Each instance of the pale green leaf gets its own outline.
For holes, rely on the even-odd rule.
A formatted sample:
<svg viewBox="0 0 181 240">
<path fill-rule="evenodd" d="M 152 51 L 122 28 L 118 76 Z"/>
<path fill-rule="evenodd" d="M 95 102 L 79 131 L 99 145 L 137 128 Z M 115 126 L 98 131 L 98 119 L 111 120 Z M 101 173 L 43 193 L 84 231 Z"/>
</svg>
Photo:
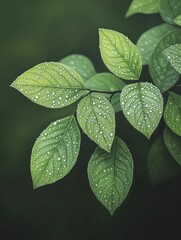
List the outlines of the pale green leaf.
<svg viewBox="0 0 181 240">
<path fill-rule="evenodd" d="M 145 64 L 147 64 L 150 62 L 150 59 L 156 47 L 159 42 L 163 37 L 165 35 L 171 30 L 173 29 L 173 26 L 168 24 L 162 24 L 158 26 L 156 26 L 143 33 L 138 40 L 137 45 L 138 48 L 142 57 L 143 66 Z"/>
<path fill-rule="evenodd" d="M 181 1 L 179 0 L 160 0 L 160 12 L 162 19 L 166 22 L 170 24 L 174 24 L 174 20 L 177 16 L 181 14 Z"/>
<path fill-rule="evenodd" d="M 132 16 L 133 14 L 140 13 L 147 14 L 151 14 L 159 12 L 159 0 L 133 0 L 129 8 L 127 14 L 126 12 L 126 17 Z"/>
<path fill-rule="evenodd" d="M 177 45 L 173 45 L 168 48 L 163 52 L 165 55 L 167 59 L 176 70 L 177 71 L 181 74 L 181 44 L 175 44 Z"/>
<path fill-rule="evenodd" d="M 110 153 L 105 152 L 104 150 L 98 147 L 92 156 L 89 162 L 88 167 L 88 176 L 90 185 L 92 190 L 97 198 L 109 211 L 112 216 L 113 212 L 120 206 L 126 197 L 130 189 L 132 183 L 133 177 L 133 160 L 130 152 L 126 145 L 120 138 L 116 137 L 115 139 Z"/>
<path fill-rule="evenodd" d="M 181 30 L 179 29 L 174 29 L 164 36 L 159 43 L 155 49 L 152 55 L 149 65 L 149 69 L 151 77 L 155 84 L 160 90 L 161 92 L 165 92 L 166 91 L 170 88 L 175 85 L 179 78 L 179 74 L 171 65 L 167 60 L 163 54 L 163 51 L 170 46 L 179 43 L 181 43 Z"/>
<path fill-rule="evenodd" d="M 110 152 L 112 144 L 114 139 L 115 131 L 115 115 L 114 110 L 112 106 L 108 100 L 103 96 L 99 94 L 95 93 L 93 93 L 83 98 L 78 105 L 77 111 L 77 115 L 78 121 L 82 129 L 87 135 L 88 137 L 96 143 L 102 148 L 107 151 Z"/>
<path fill-rule="evenodd" d="M 171 92 L 170 91 L 169 96 L 164 113 L 164 119 L 168 127 L 175 133 L 180 136 L 181 136 L 181 96 Z"/>
<path fill-rule="evenodd" d="M 166 147 L 162 136 L 160 136 L 155 142 L 152 146 L 149 153 L 148 158 L 147 167 L 148 165 L 148 175 L 150 180 L 152 184 L 157 184 L 161 182 L 169 179 L 175 176 L 180 172 L 180 168 L 179 166 L 172 157 Z"/>
<path fill-rule="evenodd" d="M 167 148 L 172 156 L 177 162 L 180 166 L 181 164 L 181 136 L 179 136 L 172 132 L 169 128 L 165 128 L 163 135 L 164 137 L 164 141 L 167 147 Z"/>
<path fill-rule="evenodd" d="M 150 83 L 134 83 L 136 84 L 131 84 L 124 87 L 120 96 L 121 106 L 123 112 L 125 116 L 132 126 L 142 133 L 148 138 L 150 138 L 150 137 L 155 130 L 159 123 L 162 116 L 163 110 L 163 98 L 159 90 L 155 86 Z"/>
<path fill-rule="evenodd" d="M 141 56 L 137 48 L 127 37 L 120 33 L 112 30 L 105 29 L 101 29 L 99 30 L 100 40 L 100 46 L 101 56 L 105 64 L 110 71 L 119 77 L 126 80 L 138 80 L 140 76 L 142 67 L 142 63 Z"/>
<path fill-rule="evenodd" d="M 95 68 L 94 68 L 93 64 L 90 59 L 83 55 L 78 54 L 75 54 L 68 56 L 60 60 L 60 62 L 65 64 L 69 66 L 75 70 L 76 72 L 80 74 L 80 75 L 84 80 L 85 81 L 90 78 L 96 74 Z"/>
<path fill-rule="evenodd" d="M 181 26 L 181 15 L 180 15 L 178 16 L 174 19 L 174 22 L 179 26 Z"/>
<path fill-rule="evenodd" d="M 120 103 L 120 93 L 118 93 L 114 94 L 111 98 L 111 103 L 114 109 L 115 113 L 122 111 Z"/>
<path fill-rule="evenodd" d="M 71 116 L 66 118 L 56 121 L 52 123 L 44 130 L 36 141 L 32 151 L 31 162 L 31 172 L 33 183 L 34 188 L 42 186 L 53 183 L 61 179 L 68 174 L 75 164 L 78 156 L 81 141 L 80 132 L 74 117 Z"/>
<path fill-rule="evenodd" d="M 30 69 L 21 75 L 15 80 L 11 86 L 18 90 L 24 95 L 34 102 L 40 105 L 50 108 L 61 108 L 69 105 L 73 103 L 83 96 L 85 92 L 83 84 L 83 80 L 80 75 L 71 68 L 61 63 L 49 62 L 51 63 L 41 63 Z"/>
</svg>

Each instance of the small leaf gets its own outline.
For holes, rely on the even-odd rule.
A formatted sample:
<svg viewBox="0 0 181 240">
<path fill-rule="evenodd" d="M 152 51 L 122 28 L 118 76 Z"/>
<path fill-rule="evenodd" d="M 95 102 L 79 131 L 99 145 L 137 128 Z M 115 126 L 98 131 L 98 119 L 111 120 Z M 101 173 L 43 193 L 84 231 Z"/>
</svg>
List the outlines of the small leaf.
<svg viewBox="0 0 181 240">
<path fill-rule="evenodd" d="M 112 144 L 114 139 L 115 131 L 115 115 L 114 110 L 112 106 L 108 100 L 103 96 L 99 94 L 93 93 L 83 98 L 78 105 L 77 111 L 77 115 L 78 121 L 82 129 L 87 135 L 90 139 L 97 143 L 100 147 L 109 152 L 110 152 Z"/>
<path fill-rule="evenodd" d="M 163 37 L 165 35 L 171 30 L 173 29 L 173 26 L 168 24 L 162 24 L 158 26 L 156 26 L 143 33 L 140 37 L 137 43 L 137 46 L 139 50 L 142 57 L 143 65 L 149 63 L 152 55 L 155 49 L 159 42 Z"/>
<path fill-rule="evenodd" d="M 110 71 L 119 77 L 126 80 L 138 80 L 140 76 L 142 67 L 142 62 L 140 54 L 137 48 L 127 37 L 120 33 L 112 30 L 105 29 L 101 29 L 99 30 L 100 38 L 100 49 L 102 58 L 105 64 Z"/>
<path fill-rule="evenodd" d="M 121 106 L 123 112 L 125 116 L 132 126 L 142 133 L 148 138 L 150 138 L 150 137 L 157 127 L 162 116 L 163 108 L 163 99 L 161 94 L 159 90 L 155 86 L 150 83 L 138 83 L 134 84 L 131 84 L 124 87 L 120 96 Z"/>
<path fill-rule="evenodd" d="M 126 12 L 126 17 L 132 16 L 134 14 L 138 13 L 151 14 L 159 12 L 159 0 L 133 0 L 129 8 L 127 14 Z"/>
<path fill-rule="evenodd" d="M 56 182 L 57 181 L 67 175 L 76 163 L 79 151 L 81 139 L 80 136 L 80 132 L 74 117 L 72 116 L 56 121 L 52 123 L 44 130 L 36 141 L 32 151 L 31 162 L 31 171 L 33 182 L 34 189 L 35 188 Z"/>
<path fill-rule="evenodd" d="M 165 128 L 163 135 L 164 137 L 164 141 L 167 147 L 167 148 L 172 156 L 177 162 L 180 166 L 181 164 L 181 137 L 172 132 L 169 128 Z"/>
<path fill-rule="evenodd" d="M 170 91 L 169 96 L 164 113 L 164 119 L 168 127 L 175 133 L 180 136 L 181 136 L 181 96 L 171 92 Z"/>
<path fill-rule="evenodd" d="M 85 81 L 95 75 L 96 73 L 95 69 L 92 62 L 91 63 L 90 59 L 83 55 L 75 54 L 68 56 L 60 60 L 60 62 L 69 66 L 75 70 L 76 72 L 80 74 L 80 75 L 84 80 Z"/>
<path fill-rule="evenodd" d="M 178 73 L 165 58 L 163 54 L 162 54 L 165 49 L 172 45 L 179 43 L 181 43 L 181 30 L 179 29 L 174 29 L 164 36 L 159 43 L 155 49 L 152 55 L 149 66 L 150 76 L 151 74 L 152 79 L 157 87 L 159 88 L 161 92 L 165 92 L 166 91 L 170 88 L 175 85 L 179 78 L 179 74 Z"/>
<path fill-rule="evenodd" d="M 181 14 L 181 1 L 179 0 L 160 0 L 160 12 L 162 19 L 166 22 L 170 24 L 174 24 L 174 20 L 177 16 Z"/>
<path fill-rule="evenodd" d="M 161 135 L 155 142 L 152 146 L 149 153 L 148 158 L 148 164 L 147 162 L 148 168 L 148 172 L 149 178 L 151 182 L 153 185 L 169 179 L 175 176 L 180 172 L 180 168 L 179 166 L 174 160 L 168 151 L 164 143 L 163 137 Z"/>
<path fill-rule="evenodd" d="M 180 15 L 178 16 L 174 19 L 174 22 L 179 26 L 181 26 L 181 15 Z"/>
<path fill-rule="evenodd" d="M 111 99 L 111 103 L 114 109 L 115 113 L 122 111 L 120 103 L 120 93 L 117 93 L 113 95 Z"/>
<path fill-rule="evenodd" d="M 130 152 L 126 145 L 120 138 L 116 137 L 113 144 L 112 149 L 110 153 L 105 152 L 105 151 L 98 147 L 92 156 L 89 162 L 88 167 L 88 176 L 90 185 L 92 190 L 97 198 L 109 211 L 112 216 L 113 212 L 120 206 L 128 194 L 132 183 L 133 177 L 133 160 Z"/>
<path fill-rule="evenodd" d="M 168 48 L 163 52 L 165 55 L 167 59 L 176 70 L 177 71 L 181 74 L 181 44 L 175 44 L 177 45 L 173 45 Z"/>
<path fill-rule="evenodd" d="M 43 63 L 36 66 L 30 69 L 21 75 L 13 82 L 11 86 L 18 90 L 29 99 L 38 104 L 44 106 L 48 108 L 61 108 L 69 105 L 75 102 L 82 97 L 85 92 L 83 84 L 83 80 L 78 73 L 69 67 L 61 63 L 49 62 L 51 63 Z"/>
</svg>

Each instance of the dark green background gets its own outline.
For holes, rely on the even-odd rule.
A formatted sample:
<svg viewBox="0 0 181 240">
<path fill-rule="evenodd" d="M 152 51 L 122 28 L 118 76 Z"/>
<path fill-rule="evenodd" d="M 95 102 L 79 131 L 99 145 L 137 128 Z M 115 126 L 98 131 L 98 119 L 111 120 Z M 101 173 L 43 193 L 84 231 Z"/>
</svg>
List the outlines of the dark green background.
<svg viewBox="0 0 181 240">
<path fill-rule="evenodd" d="M 107 71 L 100 58 L 98 43 L 98 27 L 113 29 L 122 32 L 135 42 L 143 31 L 161 22 L 160 16 L 156 15 L 149 16 L 143 15 L 137 15 L 125 21 L 124 16 L 131 1 L 123 0 L 114 0 L 110 1 L 102 0 L 33 0 L 29 1 L 23 0 L 0 0 L 0 122 L 0 154 L 1 197 L 0 195 L 1 239 L 6 240 L 66 240 L 119 239 L 123 240 L 136 239 L 175 239 L 181 225 L 181 211 L 180 207 L 181 197 L 181 180 L 179 176 L 153 188 L 149 183 L 146 170 L 146 162 L 149 146 L 146 138 L 131 128 L 122 115 L 117 114 L 118 135 L 122 137 L 128 145 L 134 156 L 135 166 L 134 182 L 129 195 L 123 204 L 115 213 L 113 217 L 109 215 L 108 211 L 97 201 L 89 187 L 86 172 L 87 163 L 96 146 L 83 135 L 80 155 L 77 164 L 70 174 L 62 180 L 52 185 L 33 190 L 29 168 L 31 151 L 34 142 L 43 129 L 48 126 L 50 122 L 63 117 L 67 115 L 69 110 L 50 110 L 34 104 L 9 86 L 16 77 L 31 67 L 41 62 L 48 61 L 56 61 L 72 53 L 83 53 L 92 59 L 98 71 Z M 144 82 L 148 78 L 146 69 L 144 69 Z M 151 142 L 155 141 L 156 135 L 153 135 Z"/>
</svg>

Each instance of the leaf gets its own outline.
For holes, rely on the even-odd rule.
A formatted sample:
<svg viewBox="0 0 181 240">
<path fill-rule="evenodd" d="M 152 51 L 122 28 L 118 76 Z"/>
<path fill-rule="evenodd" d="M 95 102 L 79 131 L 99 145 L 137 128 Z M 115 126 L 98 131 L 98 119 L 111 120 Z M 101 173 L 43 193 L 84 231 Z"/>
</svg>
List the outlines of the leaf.
<svg viewBox="0 0 181 240">
<path fill-rule="evenodd" d="M 134 14 L 138 13 L 151 14 L 159 12 L 159 0 L 133 0 L 129 8 L 127 14 L 126 12 L 126 17 L 132 16 Z"/>
<path fill-rule="evenodd" d="M 126 80 L 138 80 L 140 76 L 142 67 L 142 63 L 141 56 L 137 48 L 127 37 L 120 33 L 112 30 L 105 29 L 101 29 L 99 30 L 100 40 L 100 46 L 101 56 L 105 64 L 110 71 L 119 77 Z"/>
<path fill-rule="evenodd" d="M 153 53 L 150 61 L 149 68 L 150 74 L 155 85 L 159 88 L 161 92 L 165 92 L 166 91 L 170 88 L 175 85 L 175 84 L 179 78 L 179 74 L 178 73 L 165 58 L 163 54 L 162 54 L 165 49 L 172 45 L 179 43 L 181 43 L 181 30 L 179 29 L 174 29 L 164 36 L 159 43 L 155 49 Z"/>
<path fill-rule="evenodd" d="M 77 112 L 77 116 L 80 126 L 87 136 L 96 143 L 102 148 L 108 152 L 110 152 L 112 144 L 114 139 L 115 131 L 115 115 L 114 110 L 112 106 L 108 100 L 103 96 L 99 94 L 93 93 L 83 98 L 78 105 Z"/>
<path fill-rule="evenodd" d="M 131 84 L 124 87 L 120 96 L 121 106 L 123 113 L 132 126 L 142 133 L 149 139 L 152 134 L 155 130 L 159 123 L 162 116 L 163 110 L 163 98 L 159 90 L 155 86 L 150 83 L 138 83 L 134 84 Z"/>
<path fill-rule="evenodd" d="M 179 166 L 174 160 L 168 151 L 164 143 L 163 137 L 161 135 L 155 142 L 152 146 L 149 153 L 148 158 L 148 164 L 147 162 L 148 168 L 148 175 L 151 182 L 154 185 L 169 179 L 175 176 L 180 172 L 180 168 Z"/>
<path fill-rule="evenodd" d="M 174 19 L 174 22 L 179 26 L 181 26 L 181 15 L 180 15 L 178 16 Z"/>
<path fill-rule="evenodd" d="M 173 45 L 168 48 L 163 52 L 165 55 L 167 59 L 176 70 L 177 71 L 181 74 L 181 44 L 175 44 L 177 45 Z"/>
<path fill-rule="evenodd" d="M 172 132 L 169 128 L 166 127 L 163 134 L 165 145 L 166 143 L 167 148 L 172 156 L 177 162 L 180 166 L 181 164 L 181 137 Z"/>
<path fill-rule="evenodd" d="M 32 151 L 31 162 L 31 171 L 33 182 L 34 188 L 40 187 L 49 184 L 53 183 L 61 179 L 68 174 L 75 164 L 76 163 L 79 151 L 81 139 L 80 136 L 80 132 L 74 117 L 70 116 L 52 123 L 44 130 L 36 141 Z"/>
<path fill-rule="evenodd" d="M 38 104 L 44 106 L 48 108 L 61 108 L 69 105 L 75 102 L 79 99 L 85 94 L 85 90 L 83 84 L 83 80 L 78 73 L 69 67 L 61 63 L 49 62 L 51 63 L 42 63 L 30 69 L 21 75 L 13 82 L 11 86 L 18 90 L 29 99 Z"/>
<path fill-rule="evenodd" d="M 120 103 L 120 93 L 117 93 L 113 95 L 111 99 L 111 103 L 114 109 L 115 113 L 122 111 Z"/>
<path fill-rule="evenodd" d="M 166 22 L 170 24 L 174 24 L 174 20 L 177 16 L 181 14 L 181 1 L 179 0 L 160 0 L 160 12 L 162 19 Z"/>
<path fill-rule="evenodd" d="M 96 73 L 95 69 L 92 62 L 91 63 L 90 59 L 83 55 L 78 54 L 74 54 L 69 56 L 68 56 L 60 60 L 60 62 L 69 66 L 75 70 L 76 72 L 80 74 L 80 75 L 84 80 L 85 81 L 95 75 Z"/>
<path fill-rule="evenodd" d="M 164 113 L 164 119 L 168 127 L 175 133 L 180 136 L 181 136 L 181 96 L 171 92 L 170 91 L 169 96 Z"/>
<path fill-rule="evenodd" d="M 90 186 L 92 190 L 97 198 L 109 211 L 112 216 L 113 212 L 119 207 L 127 196 L 131 186 L 133 178 L 133 160 L 130 152 L 126 145 L 120 138 L 116 137 L 113 144 L 112 149 L 110 153 L 105 152 L 104 150 L 98 147 L 92 156 L 89 162 L 88 167 L 88 175 Z"/>
<path fill-rule="evenodd" d="M 142 59 L 143 65 L 148 64 L 149 64 L 151 57 L 156 47 L 159 42 L 163 37 L 165 35 L 171 30 L 173 29 L 173 26 L 165 23 L 158 26 L 156 26 L 143 33 L 138 40 L 137 45 L 138 48 L 142 57 Z"/>
</svg>

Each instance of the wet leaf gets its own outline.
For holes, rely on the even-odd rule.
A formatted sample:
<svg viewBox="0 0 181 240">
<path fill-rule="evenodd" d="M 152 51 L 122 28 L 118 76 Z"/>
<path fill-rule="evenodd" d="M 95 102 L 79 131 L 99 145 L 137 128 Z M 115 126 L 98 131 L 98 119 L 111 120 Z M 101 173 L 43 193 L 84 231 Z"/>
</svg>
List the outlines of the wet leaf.
<svg viewBox="0 0 181 240">
<path fill-rule="evenodd" d="M 155 130 L 159 123 L 162 116 L 163 110 L 163 98 L 159 90 L 155 86 L 150 83 L 138 83 L 134 84 L 131 84 L 124 87 L 120 96 L 121 106 L 123 112 L 125 116 L 132 126 L 142 133 L 148 138 L 150 138 L 150 137 Z"/>
<path fill-rule="evenodd" d="M 120 33 L 112 30 L 105 29 L 101 29 L 99 30 L 100 40 L 100 46 L 101 56 L 105 64 L 110 71 L 119 77 L 126 80 L 138 80 L 140 76 L 142 67 L 142 62 L 140 54 L 137 48 L 127 37 Z"/>
<path fill-rule="evenodd" d="M 162 19 L 166 22 L 170 24 L 174 24 L 174 20 L 177 16 L 181 14 L 181 1 L 179 0 L 160 0 L 160 12 Z"/>
<path fill-rule="evenodd" d="M 174 19 L 174 22 L 179 26 L 181 26 L 181 15 L 180 15 L 178 16 Z"/>
<path fill-rule="evenodd" d="M 132 183 L 133 177 L 133 160 L 130 152 L 126 145 L 120 138 L 116 137 L 115 139 L 110 153 L 105 152 L 104 150 L 98 147 L 92 156 L 89 162 L 88 167 L 88 175 L 90 186 L 96 197 L 109 211 L 112 216 L 113 212 L 120 206 L 126 197 L 130 189 Z"/>
<path fill-rule="evenodd" d="M 56 121 L 52 123 L 44 130 L 36 141 L 32 151 L 31 162 L 31 171 L 33 182 L 34 189 L 35 188 L 42 186 L 53 183 L 61 179 L 68 174 L 75 164 L 77 160 L 78 155 L 81 141 L 80 132 L 74 117 L 72 116 Z"/>
</svg>

